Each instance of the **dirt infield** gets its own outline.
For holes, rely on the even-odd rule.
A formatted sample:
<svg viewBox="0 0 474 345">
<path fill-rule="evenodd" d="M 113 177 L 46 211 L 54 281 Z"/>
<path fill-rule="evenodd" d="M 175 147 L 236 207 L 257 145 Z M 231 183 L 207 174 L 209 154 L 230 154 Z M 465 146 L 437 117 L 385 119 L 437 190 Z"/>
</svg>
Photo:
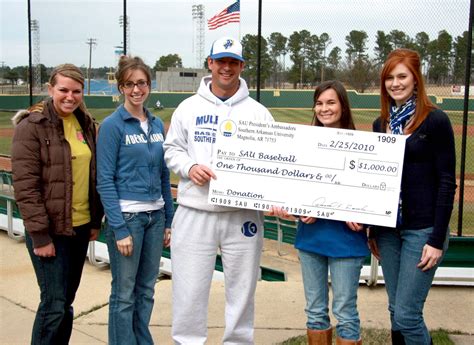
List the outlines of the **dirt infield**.
<svg viewBox="0 0 474 345">
<path fill-rule="evenodd" d="M 0 136 L 3 137 L 12 137 L 13 135 L 13 128 L 0 128 Z"/>
</svg>

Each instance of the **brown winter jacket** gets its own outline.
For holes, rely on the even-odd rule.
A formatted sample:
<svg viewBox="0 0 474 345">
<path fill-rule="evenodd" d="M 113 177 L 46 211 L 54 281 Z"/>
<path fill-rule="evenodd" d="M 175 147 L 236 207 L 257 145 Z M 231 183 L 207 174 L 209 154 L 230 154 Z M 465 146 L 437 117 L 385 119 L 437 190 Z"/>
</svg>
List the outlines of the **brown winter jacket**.
<svg viewBox="0 0 474 345">
<path fill-rule="evenodd" d="M 54 109 L 52 98 L 35 105 L 26 111 L 19 111 L 12 119 L 15 126 L 12 148 L 12 169 L 15 198 L 21 212 L 25 227 L 32 239 L 35 248 L 44 246 L 52 242 L 51 234 L 70 236 L 74 234 L 72 223 L 72 192 L 73 188 L 71 156 L 70 146 L 64 136 L 63 126 Z M 74 113 L 83 130 L 84 135 L 92 154 L 90 166 L 89 201 L 91 219 L 91 228 L 100 229 L 103 211 L 99 196 L 96 190 L 96 127 L 93 119 L 78 108 Z"/>
</svg>

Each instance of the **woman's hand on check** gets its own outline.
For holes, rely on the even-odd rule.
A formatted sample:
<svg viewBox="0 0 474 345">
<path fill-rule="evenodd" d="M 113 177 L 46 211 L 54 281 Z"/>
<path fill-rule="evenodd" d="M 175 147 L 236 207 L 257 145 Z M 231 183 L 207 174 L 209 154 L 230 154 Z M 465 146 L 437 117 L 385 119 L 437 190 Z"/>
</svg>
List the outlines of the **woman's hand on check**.
<svg viewBox="0 0 474 345">
<path fill-rule="evenodd" d="M 268 215 L 277 217 L 288 220 L 293 220 L 294 222 L 297 218 L 294 216 L 288 213 L 287 211 L 280 207 L 274 206 L 272 206 L 269 211 L 268 214 Z"/>
<path fill-rule="evenodd" d="M 317 218 L 308 216 L 300 216 L 300 221 L 306 224 L 312 224 L 316 222 Z"/>
</svg>

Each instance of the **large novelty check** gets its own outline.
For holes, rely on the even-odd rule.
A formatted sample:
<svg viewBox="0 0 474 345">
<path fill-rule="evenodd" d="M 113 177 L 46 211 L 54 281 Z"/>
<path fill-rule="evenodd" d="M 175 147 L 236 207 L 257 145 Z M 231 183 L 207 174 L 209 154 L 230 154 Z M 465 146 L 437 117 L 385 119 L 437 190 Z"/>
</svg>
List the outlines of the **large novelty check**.
<svg viewBox="0 0 474 345">
<path fill-rule="evenodd" d="M 208 201 L 212 204 L 260 210 L 268 210 L 273 205 L 282 207 L 292 214 L 394 227 L 396 223 L 406 136 L 309 126 L 275 122 L 228 121 L 222 124 L 218 130 L 213 156 L 213 169 L 218 179 L 211 181 Z"/>
</svg>

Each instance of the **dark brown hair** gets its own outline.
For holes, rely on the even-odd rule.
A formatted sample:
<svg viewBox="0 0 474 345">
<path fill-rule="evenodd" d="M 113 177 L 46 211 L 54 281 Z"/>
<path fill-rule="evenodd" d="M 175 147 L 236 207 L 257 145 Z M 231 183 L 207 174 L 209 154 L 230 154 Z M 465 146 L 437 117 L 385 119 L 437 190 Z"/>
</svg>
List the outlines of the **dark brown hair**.
<svg viewBox="0 0 474 345">
<path fill-rule="evenodd" d="M 386 125 L 389 121 L 389 110 L 391 103 L 393 100 L 388 93 L 385 84 L 390 72 L 394 69 L 396 65 L 401 64 L 405 65 L 413 75 L 415 83 L 416 97 L 416 108 L 414 117 L 407 129 L 405 134 L 411 133 L 418 128 L 428 115 L 431 110 L 436 108 L 429 99 L 426 93 L 423 77 L 421 71 L 421 61 L 419 55 L 416 51 L 404 48 L 400 48 L 393 51 L 389 54 L 385 62 L 380 76 L 381 84 L 380 88 L 381 100 L 381 118 Z"/>
<path fill-rule="evenodd" d="M 314 111 L 313 119 L 311 124 L 315 126 L 325 126 L 318 120 L 315 109 L 317 101 L 321 94 L 329 89 L 333 89 L 336 93 L 338 97 L 339 101 L 341 105 L 341 119 L 340 121 L 342 129 L 355 129 L 352 114 L 348 97 L 347 92 L 344 86 L 339 81 L 333 80 L 323 82 L 316 87 L 313 98 L 313 113 Z"/>
<path fill-rule="evenodd" d="M 120 87 L 124 85 L 124 84 L 128 79 L 130 75 L 131 71 L 140 70 L 144 72 L 146 76 L 149 87 L 151 89 L 151 72 L 149 66 L 145 64 L 143 60 L 140 57 L 136 56 L 135 57 L 123 55 L 119 60 L 118 67 L 115 73 L 115 77 L 117 81 L 117 88 L 121 93 Z"/>
</svg>

